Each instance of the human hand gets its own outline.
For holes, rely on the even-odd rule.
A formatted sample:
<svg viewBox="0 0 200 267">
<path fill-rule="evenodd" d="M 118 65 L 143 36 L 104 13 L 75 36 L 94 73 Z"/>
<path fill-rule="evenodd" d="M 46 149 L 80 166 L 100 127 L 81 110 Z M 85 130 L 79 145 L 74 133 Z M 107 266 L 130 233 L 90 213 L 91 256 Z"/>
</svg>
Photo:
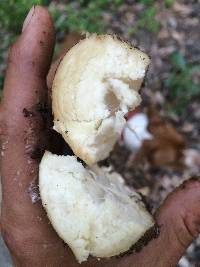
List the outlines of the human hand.
<svg viewBox="0 0 200 267">
<path fill-rule="evenodd" d="M 58 267 L 63 266 L 74 267 L 79 266 L 70 250 L 57 235 L 48 220 L 40 201 L 35 202 L 36 193 L 39 161 L 37 157 L 44 150 L 48 140 L 49 133 L 47 129 L 45 107 L 48 92 L 46 84 L 46 79 L 51 62 L 55 38 L 53 24 L 47 11 L 41 7 L 36 7 L 31 10 L 24 24 L 23 31 L 21 35 L 10 51 L 4 89 L 3 99 L 0 109 L 0 134 L 2 150 L 1 157 L 1 169 L 3 194 L 1 224 L 2 235 L 11 253 L 15 265 L 21 267 L 28 266 L 53 266 Z M 171 194 L 170 194 L 154 217 L 160 227 L 160 235 L 151 241 L 140 251 L 127 256 L 98 261 L 92 258 L 80 266 L 89 267 L 164 267 L 175 266 L 191 242 L 198 234 L 200 230 L 200 179 L 193 179 L 185 183 Z M 54 140 L 54 145 L 59 144 Z"/>
</svg>

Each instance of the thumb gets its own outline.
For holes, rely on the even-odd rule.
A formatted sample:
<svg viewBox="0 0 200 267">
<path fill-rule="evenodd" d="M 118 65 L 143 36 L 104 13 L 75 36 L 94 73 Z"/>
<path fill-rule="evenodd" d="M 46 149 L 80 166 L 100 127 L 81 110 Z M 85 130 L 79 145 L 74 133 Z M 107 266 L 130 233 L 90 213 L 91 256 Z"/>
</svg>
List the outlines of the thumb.
<svg viewBox="0 0 200 267">
<path fill-rule="evenodd" d="M 176 265 L 181 257 L 185 252 L 187 248 L 200 231 L 200 177 L 194 177 L 184 183 L 172 193 L 167 198 L 156 214 L 156 220 L 161 232 L 158 237 L 150 242 L 140 252 L 132 254 L 123 260 L 123 266 L 146 267 L 167 267 L 176 266 Z"/>
</svg>

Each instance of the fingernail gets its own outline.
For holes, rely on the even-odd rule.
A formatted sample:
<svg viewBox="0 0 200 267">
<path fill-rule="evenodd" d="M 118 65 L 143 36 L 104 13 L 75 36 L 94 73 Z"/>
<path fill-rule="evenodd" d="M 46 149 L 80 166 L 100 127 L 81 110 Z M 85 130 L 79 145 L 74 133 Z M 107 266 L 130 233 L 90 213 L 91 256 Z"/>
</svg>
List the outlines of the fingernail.
<svg viewBox="0 0 200 267">
<path fill-rule="evenodd" d="M 22 31 L 22 33 L 29 24 L 30 24 L 31 20 L 33 17 L 35 10 L 35 6 L 33 6 L 30 10 L 25 19 L 23 24 Z"/>
</svg>

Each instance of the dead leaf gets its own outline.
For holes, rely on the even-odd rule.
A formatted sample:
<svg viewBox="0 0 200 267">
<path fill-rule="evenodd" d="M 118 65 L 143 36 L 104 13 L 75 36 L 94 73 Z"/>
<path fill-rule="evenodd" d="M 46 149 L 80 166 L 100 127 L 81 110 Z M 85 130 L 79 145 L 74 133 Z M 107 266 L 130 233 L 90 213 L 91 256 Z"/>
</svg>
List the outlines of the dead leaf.
<svg viewBox="0 0 200 267">
<path fill-rule="evenodd" d="M 192 10 L 191 6 L 178 3 L 179 2 L 175 2 L 175 4 L 173 6 L 173 10 L 176 12 L 182 14 L 180 15 L 188 16 L 192 11 Z"/>
</svg>

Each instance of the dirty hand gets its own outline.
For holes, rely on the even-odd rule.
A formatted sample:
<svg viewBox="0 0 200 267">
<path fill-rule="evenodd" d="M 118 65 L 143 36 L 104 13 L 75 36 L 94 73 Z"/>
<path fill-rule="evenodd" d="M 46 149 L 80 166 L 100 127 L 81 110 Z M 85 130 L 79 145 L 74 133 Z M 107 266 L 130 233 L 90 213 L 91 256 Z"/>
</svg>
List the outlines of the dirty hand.
<svg viewBox="0 0 200 267">
<path fill-rule="evenodd" d="M 47 100 L 47 92 L 46 79 L 52 56 L 54 44 L 54 28 L 48 12 L 43 7 L 34 7 L 24 23 L 23 32 L 10 51 L 7 71 L 4 88 L 4 94 L 0 110 L 0 133 L 2 150 L 1 155 L 1 167 L 3 199 L 1 222 L 1 231 L 4 239 L 11 253 L 15 265 L 20 267 L 27 266 L 65 266 L 72 267 L 79 266 L 71 252 L 53 229 L 47 218 L 40 201 L 36 201 L 37 195 L 35 191 L 37 185 L 38 167 L 39 163 L 37 158 L 47 139 L 45 111 L 44 107 Z M 140 252 L 119 258 L 99 261 L 92 259 L 80 265 L 87 267 L 103 266 L 126 267 L 164 267 L 175 266 L 191 242 L 198 234 L 200 230 L 200 182 L 197 178 L 185 183 L 167 198 L 155 217 L 160 229 L 160 235 L 148 243 Z"/>
</svg>

